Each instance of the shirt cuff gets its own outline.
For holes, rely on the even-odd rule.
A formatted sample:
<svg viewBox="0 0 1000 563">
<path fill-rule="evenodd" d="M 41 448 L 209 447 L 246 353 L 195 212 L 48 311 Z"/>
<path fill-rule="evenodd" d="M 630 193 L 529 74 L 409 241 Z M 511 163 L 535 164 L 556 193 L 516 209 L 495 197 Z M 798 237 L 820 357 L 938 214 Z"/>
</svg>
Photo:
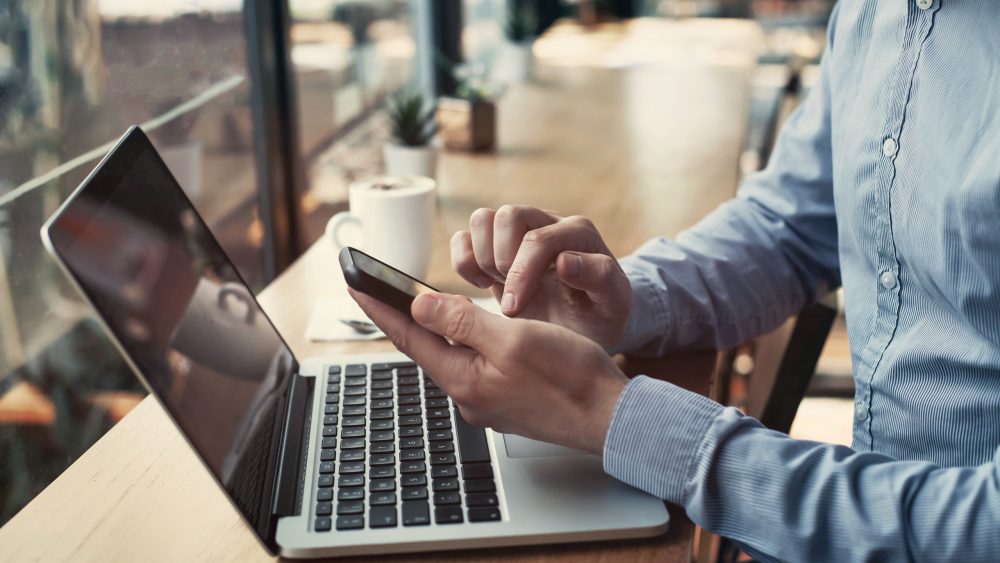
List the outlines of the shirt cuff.
<svg viewBox="0 0 1000 563">
<path fill-rule="evenodd" d="M 702 449 L 702 442 L 711 424 L 725 407 L 699 394 L 687 391 L 674 385 L 639 375 L 627 384 L 616 406 L 605 441 L 603 462 L 605 471 L 617 479 L 665 500 L 683 505 L 688 484 Z"/>
<path fill-rule="evenodd" d="M 612 355 L 637 350 L 661 334 L 667 325 L 666 298 L 666 289 L 662 284 L 657 285 L 641 270 L 630 265 L 628 257 L 619 262 L 630 282 L 632 291 L 632 303 L 631 310 L 623 338 L 607 352 Z"/>
</svg>

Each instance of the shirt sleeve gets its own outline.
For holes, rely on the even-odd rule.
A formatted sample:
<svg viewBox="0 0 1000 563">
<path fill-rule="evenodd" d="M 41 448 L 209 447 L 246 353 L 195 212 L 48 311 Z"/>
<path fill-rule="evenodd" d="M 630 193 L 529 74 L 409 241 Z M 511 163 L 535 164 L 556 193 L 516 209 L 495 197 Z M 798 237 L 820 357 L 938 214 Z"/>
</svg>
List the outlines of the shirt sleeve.
<svg viewBox="0 0 1000 563">
<path fill-rule="evenodd" d="M 993 462 L 976 467 L 943 468 L 927 462 L 899 461 L 877 453 L 858 453 L 846 447 L 798 440 L 768 429 L 734 408 L 728 408 L 670 384 L 640 376 L 626 386 L 612 419 L 604 449 L 604 467 L 610 475 L 665 500 L 682 505 L 691 519 L 705 528 L 739 542 L 744 549 L 762 561 L 988 561 L 1000 554 L 1000 447 Z"/>
<path fill-rule="evenodd" d="M 633 304 L 624 339 L 610 351 L 656 356 L 679 349 L 720 348 L 742 343 L 777 326 L 809 302 L 823 296 L 841 285 L 833 191 L 828 60 L 833 54 L 833 35 L 830 31 L 818 82 L 784 125 L 766 169 L 747 178 L 735 197 L 673 240 L 664 237 L 651 240 L 620 261 L 633 286 Z M 836 7 L 828 29 L 835 29 Z"/>
</svg>

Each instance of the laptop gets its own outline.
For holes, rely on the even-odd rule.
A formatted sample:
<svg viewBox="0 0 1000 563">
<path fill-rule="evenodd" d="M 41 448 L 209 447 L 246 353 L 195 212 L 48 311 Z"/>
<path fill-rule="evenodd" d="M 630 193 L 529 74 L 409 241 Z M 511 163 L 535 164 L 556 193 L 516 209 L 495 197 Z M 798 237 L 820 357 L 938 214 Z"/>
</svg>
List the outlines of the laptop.
<svg viewBox="0 0 1000 563">
<path fill-rule="evenodd" d="M 445 550 L 654 536 L 665 532 L 669 518 L 663 502 L 606 476 L 599 458 L 573 450 L 470 425 L 429 375 L 403 354 L 297 358 L 279 334 L 143 132 L 133 126 L 42 228 L 44 243 L 98 315 L 127 363 L 160 403 L 266 550 L 275 555 L 300 558 Z"/>
</svg>

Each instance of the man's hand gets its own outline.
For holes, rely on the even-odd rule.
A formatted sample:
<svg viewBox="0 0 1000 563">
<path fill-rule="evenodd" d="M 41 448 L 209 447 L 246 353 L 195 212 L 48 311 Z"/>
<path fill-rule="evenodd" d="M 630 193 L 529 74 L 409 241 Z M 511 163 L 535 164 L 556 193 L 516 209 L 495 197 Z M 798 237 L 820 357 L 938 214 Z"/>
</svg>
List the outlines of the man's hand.
<svg viewBox="0 0 1000 563">
<path fill-rule="evenodd" d="M 351 294 L 372 320 L 381 327 L 399 349 L 421 365 L 458 406 L 463 417 L 472 424 L 576 448 L 600 455 L 614 408 L 627 380 L 604 351 L 592 341 L 556 325 L 530 320 L 505 318 L 488 312 L 462 297 L 437 293 L 422 294 L 413 302 L 411 312 L 416 322 L 390 307 L 366 295 L 351 290 Z"/>
<path fill-rule="evenodd" d="M 610 348 L 623 337 L 632 302 L 631 284 L 591 221 L 579 216 L 563 218 L 552 213 L 529 207 L 506 205 L 497 210 L 482 208 L 471 214 L 469 231 L 459 231 L 450 239 L 453 268 L 466 280 L 481 288 L 490 287 L 506 316 L 540 320 L 561 325 L 590 338 L 605 348 Z"/>
</svg>

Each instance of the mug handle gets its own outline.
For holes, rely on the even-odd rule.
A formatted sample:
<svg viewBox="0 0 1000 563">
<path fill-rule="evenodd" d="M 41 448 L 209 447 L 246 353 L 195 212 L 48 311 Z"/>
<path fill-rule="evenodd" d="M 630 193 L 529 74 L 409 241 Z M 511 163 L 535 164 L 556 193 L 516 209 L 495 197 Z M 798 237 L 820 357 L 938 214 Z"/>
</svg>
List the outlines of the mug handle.
<svg viewBox="0 0 1000 563">
<path fill-rule="evenodd" d="M 342 242 L 338 234 L 342 226 L 347 223 L 352 223 L 360 227 L 362 222 L 354 215 L 347 211 L 343 211 L 336 214 L 331 218 L 327 224 L 326 231 L 327 235 L 331 238 L 338 250 L 342 249 L 347 245 Z"/>
<path fill-rule="evenodd" d="M 217 297 L 217 306 L 224 311 L 228 311 L 227 297 L 232 296 L 238 301 L 247 307 L 244 320 L 248 325 L 253 325 L 255 321 L 256 309 L 254 299 L 248 294 L 244 286 L 235 283 L 227 282 L 220 287 Z"/>
</svg>

